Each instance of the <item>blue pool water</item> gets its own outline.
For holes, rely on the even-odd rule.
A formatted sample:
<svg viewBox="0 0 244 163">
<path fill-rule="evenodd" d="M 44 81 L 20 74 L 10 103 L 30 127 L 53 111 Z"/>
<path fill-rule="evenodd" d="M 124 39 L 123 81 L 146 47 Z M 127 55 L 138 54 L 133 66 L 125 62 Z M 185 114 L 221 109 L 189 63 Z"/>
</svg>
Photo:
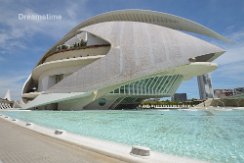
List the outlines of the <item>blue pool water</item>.
<svg viewBox="0 0 244 163">
<path fill-rule="evenodd" d="M 50 128 L 58 128 L 81 135 L 103 139 L 131 145 L 140 145 L 149 147 L 153 150 L 170 154 L 181 156 L 185 156 L 215 162 L 244 162 L 244 110 L 232 109 L 233 110 L 227 109 L 220 110 L 214 109 L 208 110 L 173 110 L 167 111 L 157 110 L 135 111 L 35 111 L 25 112 L 21 111 L 1 112 L 2 114 L 19 119 L 33 122 L 40 125 L 46 126 Z"/>
</svg>

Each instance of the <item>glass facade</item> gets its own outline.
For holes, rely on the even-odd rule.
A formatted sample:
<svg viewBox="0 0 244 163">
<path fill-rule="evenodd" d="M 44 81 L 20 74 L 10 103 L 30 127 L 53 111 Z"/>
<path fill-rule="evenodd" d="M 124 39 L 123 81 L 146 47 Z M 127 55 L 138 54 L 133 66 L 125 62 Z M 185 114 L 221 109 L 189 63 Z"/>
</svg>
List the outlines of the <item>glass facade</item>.
<svg viewBox="0 0 244 163">
<path fill-rule="evenodd" d="M 157 76 L 145 79 L 127 84 L 120 87 L 111 92 L 113 94 L 117 94 L 136 95 L 169 95 L 175 92 L 175 91 L 177 87 L 180 83 L 182 81 L 183 77 L 182 75 L 166 75 L 164 76 Z"/>
</svg>

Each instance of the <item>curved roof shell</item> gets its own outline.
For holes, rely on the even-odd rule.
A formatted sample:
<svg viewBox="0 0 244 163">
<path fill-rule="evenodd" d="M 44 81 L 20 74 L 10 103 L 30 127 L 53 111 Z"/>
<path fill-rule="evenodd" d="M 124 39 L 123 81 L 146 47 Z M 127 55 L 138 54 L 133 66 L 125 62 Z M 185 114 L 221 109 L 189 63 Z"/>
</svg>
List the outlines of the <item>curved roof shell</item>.
<svg viewBox="0 0 244 163">
<path fill-rule="evenodd" d="M 146 10 L 118 10 L 120 11 L 115 11 L 106 13 L 99 15 L 87 20 L 80 24 L 75 27 L 70 33 L 74 32 L 80 28 L 82 28 L 91 25 L 103 22 L 118 21 L 128 21 L 141 22 L 153 24 L 162 26 L 178 30 L 186 31 L 200 34 L 204 35 L 224 41 L 227 41 L 227 39 L 221 35 L 206 27 L 202 25 L 187 19 L 179 17 L 174 15 L 158 12 Z"/>
<path fill-rule="evenodd" d="M 220 40 L 228 42 L 229 40 L 227 39 L 223 36 L 206 27 L 202 25 L 187 19 L 179 17 L 174 15 L 158 12 L 146 10 L 117 10 L 119 11 L 115 11 L 102 14 L 98 15 L 87 20 L 81 23 L 75 27 L 68 33 L 47 52 L 44 56 L 46 55 L 58 45 L 62 44 L 66 41 L 74 36 L 81 31 L 80 30 L 80 29 L 88 26 L 104 22 L 123 21 L 141 22 L 162 26 L 167 27 L 173 29 L 200 34 Z"/>
</svg>

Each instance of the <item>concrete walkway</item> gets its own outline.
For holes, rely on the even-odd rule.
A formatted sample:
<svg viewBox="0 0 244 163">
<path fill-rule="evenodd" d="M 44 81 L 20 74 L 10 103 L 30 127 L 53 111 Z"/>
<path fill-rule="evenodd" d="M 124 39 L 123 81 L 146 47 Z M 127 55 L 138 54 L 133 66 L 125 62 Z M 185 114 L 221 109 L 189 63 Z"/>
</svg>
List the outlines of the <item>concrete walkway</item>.
<svg viewBox="0 0 244 163">
<path fill-rule="evenodd" d="M 18 126 L 4 120 L 0 118 L 0 163 L 122 163 L 122 161 L 103 155 L 93 152 L 82 149 L 78 146 L 61 141 L 35 132 Z"/>
</svg>

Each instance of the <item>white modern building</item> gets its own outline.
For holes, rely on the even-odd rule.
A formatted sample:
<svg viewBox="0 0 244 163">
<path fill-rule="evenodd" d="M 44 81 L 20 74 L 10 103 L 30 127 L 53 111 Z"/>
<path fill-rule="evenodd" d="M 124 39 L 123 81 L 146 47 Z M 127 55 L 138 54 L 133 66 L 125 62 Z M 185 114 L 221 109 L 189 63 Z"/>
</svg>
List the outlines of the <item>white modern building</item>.
<svg viewBox="0 0 244 163">
<path fill-rule="evenodd" d="M 190 79 L 195 76 L 203 75 L 216 69 L 217 65 L 211 61 L 223 54 L 224 50 L 210 43 L 191 35 L 191 33 L 195 33 L 224 41 L 227 41 L 223 36 L 199 24 L 189 20 L 172 15 L 152 11 L 136 10 L 121 10 L 102 14 L 89 19 L 76 26 L 51 48 L 47 51 L 37 64 L 22 88 L 22 99 L 26 103 L 25 108 L 51 109 L 69 110 L 92 109 L 110 109 L 133 108 L 145 98 L 157 97 L 172 96 L 182 81 Z"/>
</svg>

